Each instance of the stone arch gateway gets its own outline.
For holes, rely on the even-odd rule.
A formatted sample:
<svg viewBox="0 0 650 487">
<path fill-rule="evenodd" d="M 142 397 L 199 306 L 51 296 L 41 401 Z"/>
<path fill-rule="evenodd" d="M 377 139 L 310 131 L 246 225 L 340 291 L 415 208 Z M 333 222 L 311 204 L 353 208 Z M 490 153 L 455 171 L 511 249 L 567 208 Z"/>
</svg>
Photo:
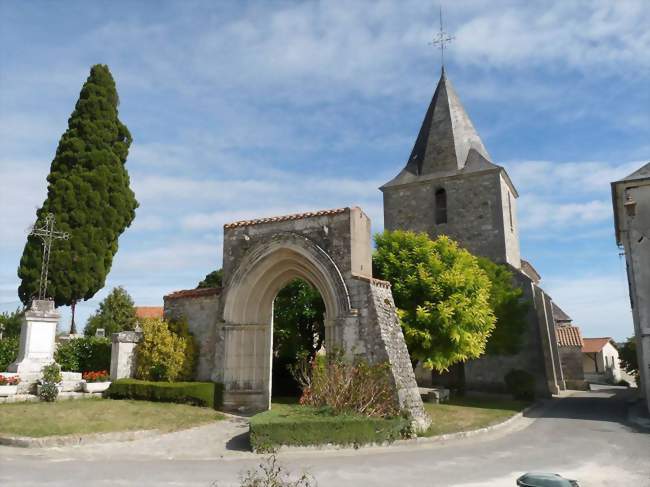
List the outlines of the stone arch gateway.
<svg viewBox="0 0 650 487">
<path fill-rule="evenodd" d="M 170 317 L 184 316 L 201 344 L 198 379 L 211 379 L 224 385 L 224 407 L 233 410 L 259 411 L 270 408 L 273 323 L 273 301 L 278 292 L 294 278 L 301 278 L 312 284 L 320 293 L 325 304 L 325 346 L 327 350 L 339 349 L 350 359 L 362 357 L 372 363 L 388 362 L 400 405 L 412 415 L 416 427 L 420 429 L 427 427 L 430 420 L 424 410 L 393 300 L 390 283 L 372 278 L 370 219 L 358 208 L 344 208 L 278 217 L 236 222 L 224 226 L 223 268 L 223 288 L 210 293 L 204 290 L 182 291 L 165 296 L 165 316 Z"/>
</svg>

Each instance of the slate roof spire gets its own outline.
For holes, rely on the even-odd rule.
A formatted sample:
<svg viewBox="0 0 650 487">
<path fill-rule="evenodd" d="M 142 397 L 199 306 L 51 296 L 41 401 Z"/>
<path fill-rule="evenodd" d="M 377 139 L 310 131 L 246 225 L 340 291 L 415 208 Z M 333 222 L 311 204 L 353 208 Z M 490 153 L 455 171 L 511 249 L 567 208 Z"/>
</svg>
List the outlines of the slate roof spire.
<svg viewBox="0 0 650 487">
<path fill-rule="evenodd" d="M 467 161 L 470 149 L 474 149 L 484 158 L 490 162 L 491 159 L 443 68 L 439 81 L 425 116 L 414 146 L 406 166 L 405 170 L 417 176 L 429 174 L 437 172 L 463 169 Z"/>
</svg>

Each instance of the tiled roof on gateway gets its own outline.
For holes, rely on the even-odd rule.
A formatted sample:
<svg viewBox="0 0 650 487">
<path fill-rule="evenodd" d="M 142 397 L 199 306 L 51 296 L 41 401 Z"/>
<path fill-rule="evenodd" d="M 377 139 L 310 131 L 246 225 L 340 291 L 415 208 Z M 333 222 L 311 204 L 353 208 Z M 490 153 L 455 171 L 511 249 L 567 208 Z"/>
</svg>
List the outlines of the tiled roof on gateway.
<svg viewBox="0 0 650 487">
<path fill-rule="evenodd" d="M 348 208 L 339 208 L 335 209 L 325 210 L 280 216 L 241 221 L 225 224 L 224 227 L 226 229 L 247 226 L 268 223 L 296 220 L 311 217 L 326 216 L 340 214 L 350 209 Z"/>
<path fill-rule="evenodd" d="M 204 297 L 214 295 L 221 294 L 221 288 L 216 288 L 199 288 L 186 290 L 182 290 L 176 291 L 164 296 L 164 299 L 194 298 Z"/>
</svg>

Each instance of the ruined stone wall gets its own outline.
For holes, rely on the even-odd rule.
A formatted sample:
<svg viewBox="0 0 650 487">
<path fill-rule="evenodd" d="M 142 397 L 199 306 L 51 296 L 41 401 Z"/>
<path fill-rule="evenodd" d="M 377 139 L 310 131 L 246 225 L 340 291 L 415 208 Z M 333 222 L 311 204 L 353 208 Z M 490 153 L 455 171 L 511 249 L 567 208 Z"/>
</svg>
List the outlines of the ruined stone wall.
<svg viewBox="0 0 650 487">
<path fill-rule="evenodd" d="M 558 347 L 559 351 L 564 379 L 567 381 L 584 380 L 583 357 L 581 347 L 568 347 Z"/>
<path fill-rule="evenodd" d="M 323 249 L 334 262 L 338 268 L 344 271 L 346 277 L 350 277 L 352 273 L 368 276 L 372 276 L 370 229 L 370 219 L 358 208 L 345 208 L 341 209 L 317 212 L 312 216 L 294 219 L 271 219 L 267 222 L 248 225 L 224 226 L 224 285 L 228 280 L 250 248 L 259 242 L 270 239 L 275 235 L 289 233 L 306 237 Z"/>
<path fill-rule="evenodd" d="M 427 233 L 434 238 L 442 234 L 447 235 L 458 242 L 472 253 L 490 258 L 495 262 L 504 263 L 508 261 L 501 187 L 503 183 L 499 168 L 485 171 L 449 176 L 430 181 L 422 181 L 384 189 L 384 227 L 389 230 L 399 229 Z M 447 197 L 447 223 L 435 225 L 435 194 L 438 189 L 445 189 Z M 519 267 L 518 246 L 510 250 L 510 259 L 515 267 Z M 510 232 L 509 243 L 516 239 L 516 232 Z"/>
<path fill-rule="evenodd" d="M 196 340 L 199 348 L 199 354 L 197 362 L 196 379 L 200 381 L 207 381 L 211 380 L 214 363 L 214 357 L 216 345 L 216 326 L 220 301 L 219 291 L 215 289 L 212 293 L 202 292 L 204 294 L 194 295 L 187 291 L 185 296 L 179 296 L 169 295 L 164 297 L 164 319 L 169 320 L 186 320 L 190 331 Z"/>
<path fill-rule="evenodd" d="M 426 428 L 430 422 L 429 416 L 425 413 L 401 327 L 394 302 L 389 282 L 372 279 L 357 279 L 351 285 L 358 290 L 359 318 L 359 349 L 366 353 L 359 354 L 371 363 L 379 363 L 386 362 L 390 364 L 391 376 L 397 392 L 400 407 L 410 413 L 419 428 Z"/>
</svg>

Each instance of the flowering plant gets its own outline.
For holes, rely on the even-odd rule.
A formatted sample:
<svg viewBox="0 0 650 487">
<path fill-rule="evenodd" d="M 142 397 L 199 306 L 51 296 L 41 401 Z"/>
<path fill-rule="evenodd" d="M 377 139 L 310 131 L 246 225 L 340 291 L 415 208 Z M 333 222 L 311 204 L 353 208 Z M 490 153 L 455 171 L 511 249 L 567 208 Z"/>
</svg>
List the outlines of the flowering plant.
<svg viewBox="0 0 650 487">
<path fill-rule="evenodd" d="M 0 375 L 0 386 L 4 386 L 7 385 L 11 386 L 18 385 L 20 382 L 20 378 L 17 376 L 6 376 Z"/>
<path fill-rule="evenodd" d="M 104 370 L 99 371 L 92 371 L 86 372 L 82 374 L 82 378 L 87 382 L 107 382 L 109 378 L 108 371 Z"/>
</svg>

